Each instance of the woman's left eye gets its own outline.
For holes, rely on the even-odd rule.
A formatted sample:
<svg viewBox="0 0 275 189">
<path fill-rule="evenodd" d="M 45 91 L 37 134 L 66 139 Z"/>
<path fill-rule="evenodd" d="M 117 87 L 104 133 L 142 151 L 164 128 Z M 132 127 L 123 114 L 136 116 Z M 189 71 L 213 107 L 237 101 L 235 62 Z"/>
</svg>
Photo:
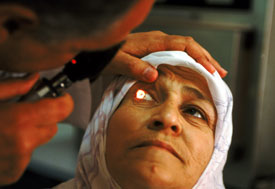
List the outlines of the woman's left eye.
<svg viewBox="0 0 275 189">
<path fill-rule="evenodd" d="M 188 107 L 190 108 L 185 108 L 183 111 L 183 113 L 186 113 L 198 118 L 205 120 L 206 120 L 206 118 L 202 112 L 196 108 L 192 107 Z"/>
<path fill-rule="evenodd" d="M 140 89 L 139 88 L 136 92 L 135 97 L 138 101 L 139 100 L 152 101 L 153 99 L 149 93 L 144 90 Z"/>
</svg>

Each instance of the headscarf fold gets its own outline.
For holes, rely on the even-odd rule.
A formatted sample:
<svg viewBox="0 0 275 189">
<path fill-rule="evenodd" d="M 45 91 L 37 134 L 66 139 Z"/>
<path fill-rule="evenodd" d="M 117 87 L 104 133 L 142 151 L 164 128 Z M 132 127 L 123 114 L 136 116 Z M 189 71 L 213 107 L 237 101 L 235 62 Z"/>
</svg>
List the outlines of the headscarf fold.
<svg viewBox="0 0 275 189">
<path fill-rule="evenodd" d="M 112 82 L 105 92 L 101 103 L 96 112 L 85 133 L 80 150 L 75 178 L 70 181 L 70 186 L 74 186 L 72 188 L 89 188 L 97 189 L 120 188 L 117 182 L 113 179 L 108 170 L 105 157 L 106 147 L 106 142 L 108 122 L 110 118 L 128 91 L 136 82 L 136 81 L 123 76 L 119 76 Z M 197 72 L 205 78 L 206 80 L 217 111 L 217 122 L 216 124 L 214 150 L 211 159 L 206 168 L 193 188 L 224 188 L 222 173 L 231 141 L 232 133 L 232 112 L 233 102 L 232 95 L 229 88 L 219 75 L 217 71 L 212 74 L 210 73 L 202 66 L 184 52 L 180 51 L 163 51 L 153 53 L 141 59 L 156 67 L 161 64 L 166 64 L 176 66 L 183 66 L 191 69 Z"/>
</svg>

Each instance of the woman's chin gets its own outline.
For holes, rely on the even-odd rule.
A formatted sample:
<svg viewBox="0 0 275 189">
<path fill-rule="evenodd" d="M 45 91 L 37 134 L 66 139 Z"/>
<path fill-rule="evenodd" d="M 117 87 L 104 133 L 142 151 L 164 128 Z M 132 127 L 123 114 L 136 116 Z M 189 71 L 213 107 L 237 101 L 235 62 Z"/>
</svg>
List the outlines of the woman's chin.
<svg viewBox="0 0 275 189">
<path fill-rule="evenodd" d="M 166 167 L 162 167 L 161 165 L 157 165 L 155 164 L 143 166 L 135 164 L 137 165 L 129 172 L 132 172 L 128 174 L 128 178 L 127 178 L 123 176 L 118 181 L 119 185 L 123 188 L 131 189 L 142 188 L 146 189 L 163 188 L 179 188 L 179 183 L 175 182 L 179 179 L 177 179 L 178 175 L 174 174 L 173 173 L 172 175 L 173 171 L 169 170 L 168 171 Z"/>
</svg>

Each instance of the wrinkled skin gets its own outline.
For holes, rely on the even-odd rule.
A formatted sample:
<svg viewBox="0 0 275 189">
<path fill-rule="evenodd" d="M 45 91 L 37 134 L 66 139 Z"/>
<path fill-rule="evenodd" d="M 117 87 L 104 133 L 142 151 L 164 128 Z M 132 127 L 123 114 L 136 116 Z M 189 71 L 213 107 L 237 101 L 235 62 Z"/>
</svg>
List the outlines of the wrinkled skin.
<svg viewBox="0 0 275 189">
<path fill-rule="evenodd" d="M 106 156 L 107 166 L 112 176 L 122 188 L 133 189 L 144 188 L 148 189 L 159 188 L 170 188 L 187 189 L 193 187 L 206 167 L 211 157 L 214 147 L 214 137 L 216 121 L 216 110 L 214 105 L 206 82 L 204 78 L 193 71 L 185 68 L 182 72 L 176 69 L 172 72 L 161 65 L 160 69 L 162 73 L 158 78 L 156 82 L 152 84 L 140 83 L 135 84 L 129 91 L 120 106 L 110 119 L 107 133 Z M 143 96 L 136 93 L 141 90 L 145 92 Z"/>
</svg>

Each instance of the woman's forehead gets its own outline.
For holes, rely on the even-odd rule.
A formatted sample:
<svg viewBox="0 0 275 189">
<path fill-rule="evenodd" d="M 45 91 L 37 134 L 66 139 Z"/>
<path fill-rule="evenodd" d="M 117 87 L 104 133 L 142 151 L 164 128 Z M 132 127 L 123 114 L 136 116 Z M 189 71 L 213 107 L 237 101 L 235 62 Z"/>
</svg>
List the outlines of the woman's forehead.
<svg viewBox="0 0 275 189">
<path fill-rule="evenodd" d="M 204 85 L 207 85 L 206 79 L 201 75 L 197 72 L 189 68 L 182 66 L 175 66 L 164 64 L 163 64 L 158 67 L 158 69 L 159 75 L 163 75 L 164 76 L 174 78 L 172 77 L 178 76 L 183 79 L 193 81 L 201 80 L 201 83 L 202 81 Z"/>
<path fill-rule="evenodd" d="M 197 72 L 189 68 L 181 66 L 173 66 L 165 64 L 158 66 L 159 75 L 159 79 L 163 77 L 170 80 L 176 80 L 183 83 L 184 84 L 190 84 L 197 88 L 204 93 L 211 99 L 212 99 L 212 96 L 208 87 L 208 85 L 206 79 L 201 75 Z M 158 81 L 161 82 L 161 79 Z"/>
</svg>

